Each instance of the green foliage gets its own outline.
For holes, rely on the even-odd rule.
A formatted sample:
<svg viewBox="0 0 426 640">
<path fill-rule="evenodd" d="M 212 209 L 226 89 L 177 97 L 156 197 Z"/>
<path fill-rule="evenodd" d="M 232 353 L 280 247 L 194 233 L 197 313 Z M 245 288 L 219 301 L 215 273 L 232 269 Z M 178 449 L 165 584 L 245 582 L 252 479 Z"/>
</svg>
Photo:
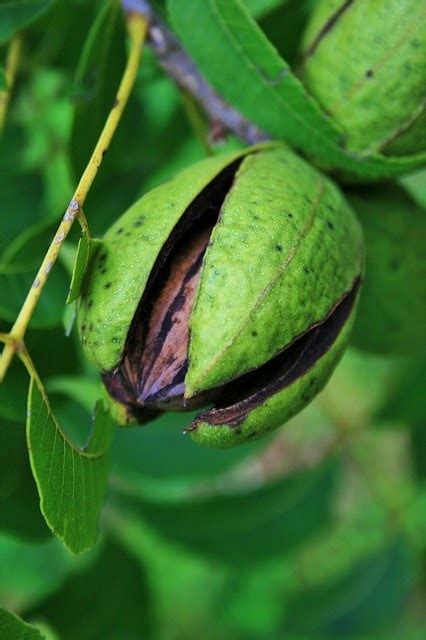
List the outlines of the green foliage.
<svg viewBox="0 0 426 640">
<path fill-rule="evenodd" d="M 23 425 L 1 420 L 0 443 L 1 441 L 0 501 L 2 516 L 0 526 L 2 532 L 8 532 L 20 538 L 32 540 L 43 540 L 49 536 L 49 531 L 40 512 L 36 487 L 31 473 L 25 439 L 25 431 Z"/>
<path fill-rule="evenodd" d="M 53 233 L 53 228 L 50 223 L 42 223 L 29 227 L 15 238 L 3 252 L 0 267 L 0 286 L 3 294 L 0 304 L 0 318 L 12 322 L 16 316 L 25 298 L 26 293 L 31 286 L 34 278 L 34 272 L 42 258 L 48 241 Z M 68 285 L 68 277 L 66 272 L 60 264 L 53 272 L 47 286 L 48 297 L 42 298 L 32 319 L 32 326 L 36 328 L 51 328 L 60 325 L 62 320 L 62 309 Z"/>
<path fill-rule="evenodd" d="M 257 19 L 268 13 L 278 6 L 286 3 L 286 0 L 246 0 L 245 4 L 251 15 Z"/>
<path fill-rule="evenodd" d="M 362 225 L 366 242 L 366 270 L 363 289 L 361 294 L 357 321 L 354 328 L 353 343 L 368 351 L 387 354 L 414 354 L 426 350 L 426 326 L 424 320 L 426 313 L 426 283 L 423 275 L 426 270 L 426 211 L 409 198 L 404 190 L 388 184 L 385 191 L 380 187 L 365 188 L 354 193 L 348 191 L 347 196 Z"/>
<path fill-rule="evenodd" d="M 343 168 L 366 178 L 398 174 L 413 169 L 425 161 L 423 156 L 388 158 L 375 154 L 357 159 L 342 150 L 342 133 L 308 93 L 253 20 L 242 3 L 235 0 L 211 0 L 205 3 L 194 3 L 189 0 L 169 0 L 169 9 L 172 23 L 186 47 L 208 79 L 218 91 L 247 117 L 258 124 L 274 136 L 283 138 L 309 155 L 317 158 L 327 166 Z M 228 83 L 230 76 L 234 81 Z"/>
<path fill-rule="evenodd" d="M 120 430 L 116 435 L 113 447 L 114 464 L 117 474 L 131 486 L 135 477 L 140 477 L 139 486 L 143 487 L 149 485 L 156 488 L 155 492 L 180 492 L 195 481 L 204 481 L 228 470 L 265 447 L 265 439 L 247 444 L 243 447 L 215 451 L 197 446 L 188 436 L 183 436 L 182 432 L 192 414 L 178 413 L 169 413 L 165 416 L 161 416 L 148 426 L 142 429 Z M 67 384 L 66 392 L 70 394 L 70 384 Z"/>
<path fill-rule="evenodd" d="M 285 625 L 286 631 L 290 634 L 328 635 L 332 637 L 343 637 L 359 632 L 374 631 L 388 617 L 396 614 L 406 595 L 410 584 L 410 558 L 403 540 L 394 540 L 386 548 L 364 558 L 353 566 L 347 574 L 338 578 L 319 588 L 302 590 L 294 594 L 288 604 L 288 614 Z"/>
<path fill-rule="evenodd" d="M 417 339 L 411 330 L 404 336 L 409 355 L 373 354 L 349 348 L 323 392 L 274 436 L 226 450 L 203 449 L 181 432 L 196 413 L 170 413 L 145 426 L 115 430 L 105 411 L 101 379 L 85 358 L 73 320 L 84 275 L 106 229 L 144 193 L 206 155 L 206 142 L 212 156 L 241 149 L 242 143 L 231 135 L 219 146 L 210 139 L 211 122 L 198 104 L 183 96 L 150 49 L 145 48 L 132 96 L 84 206 L 90 233 L 81 235 L 77 223 L 61 250 L 24 340 L 45 389 L 32 380 L 27 414 L 28 372 L 16 357 L 0 388 L 0 639 L 98 640 L 283 640 L 422 640 L 426 635 L 424 615 L 426 531 L 425 359 L 421 347 L 422 314 L 416 316 Z M 0 2 L 0 92 L 4 92 L 8 47 L 15 34 L 24 41 L 0 143 L 0 334 L 10 330 L 106 119 L 124 68 L 129 45 L 119 0 L 7 0 Z M 247 118 L 332 172 L 354 203 L 365 202 L 361 217 L 366 241 L 366 282 L 374 260 L 386 262 L 383 247 L 387 240 L 417 268 L 401 270 L 399 284 L 404 304 L 388 293 L 385 301 L 403 322 L 401 328 L 414 327 L 413 308 L 421 304 L 423 246 L 415 222 L 426 206 L 426 175 L 419 158 L 348 155 L 340 145 L 342 134 L 298 80 L 302 36 L 316 0 L 171 0 L 152 3 L 170 23 L 211 85 Z M 375 298 L 358 328 L 356 343 L 390 338 Z M 361 185 L 361 181 L 404 172 L 417 169 L 397 179 L 410 198 L 391 182 Z M 378 200 L 385 203 L 378 226 L 374 215 Z M 101 399 L 91 433 L 89 429 L 95 405 Z M 285 304 L 279 320 L 286 326 Z M 356 173 L 356 185 L 346 183 Z"/>
<path fill-rule="evenodd" d="M 42 640 L 45 638 L 35 626 L 28 624 L 10 612 L 0 608 L 0 632 L 1 636 L 10 640 Z"/>
<path fill-rule="evenodd" d="M 125 34 L 122 15 L 119 2 L 115 0 L 108 0 L 102 7 L 91 26 L 79 60 L 75 75 L 72 92 L 75 103 L 74 115 L 70 143 L 70 151 L 74 176 L 78 178 L 82 173 L 99 136 L 109 111 L 112 106 L 115 94 L 125 62 Z"/>
<path fill-rule="evenodd" d="M 34 21 L 45 12 L 53 5 L 55 0 L 7 0 L 0 4 L 0 43 L 5 42 L 13 36 L 18 31 L 26 27 Z"/>
<path fill-rule="evenodd" d="M 7 89 L 7 81 L 4 68 L 0 66 L 0 91 Z"/>
<path fill-rule="evenodd" d="M 194 551 L 232 562 L 254 563 L 284 552 L 302 543 L 316 531 L 330 521 L 331 501 L 335 484 L 336 465 L 331 463 L 319 469 L 294 475 L 258 488 L 247 489 L 243 493 L 237 486 L 232 493 L 232 485 L 224 493 L 220 488 L 206 490 L 206 496 L 202 493 L 179 498 L 175 495 L 159 495 L 147 488 L 142 477 L 139 481 L 134 475 L 131 483 L 119 483 L 115 500 L 119 510 L 140 513 L 143 519 L 163 535 L 177 541 Z"/>
<path fill-rule="evenodd" d="M 132 557 L 114 541 L 106 540 L 98 550 L 94 560 L 88 565 L 75 572 L 67 579 L 59 590 L 30 612 L 32 619 L 49 620 L 49 624 L 59 632 L 61 640 L 115 640 L 119 638 L 130 640 L 150 637 L 153 625 L 150 596 L 142 567 L 133 561 Z"/>
<path fill-rule="evenodd" d="M 10 604 L 21 610 L 34 607 L 52 593 L 59 589 L 68 575 L 77 569 L 88 564 L 88 556 L 77 559 L 71 555 L 59 541 L 51 538 L 42 542 L 28 541 L 21 540 L 9 534 L 1 534 L 0 539 L 0 546 L 2 561 L 0 569 L 0 596 L 2 603 Z"/>
<path fill-rule="evenodd" d="M 52 530 L 72 552 L 78 554 L 93 546 L 97 536 L 98 520 L 105 493 L 108 473 L 108 452 L 112 431 L 112 426 L 108 412 L 98 404 L 92 432 L 86 446 L 81 450 L 76 450 L 61 430 L 51 410 L 46 396 L 36 381 L 31 380 L 28 403 L 27 436 L 31 465 L 40 496 L 40 508 L 48 524 Z"/>
<path fill-rule="evenodd" d="M 78 299 L 80 295 L 83 282 L 88 265 L 94 254 L 101 244 L 101 242 L 88 237 L 87 233 L 83 233 L 79 241 L 71 280 L 70 288 L 67 299 L 67 303 L 70 304 Z"/>
</svg>

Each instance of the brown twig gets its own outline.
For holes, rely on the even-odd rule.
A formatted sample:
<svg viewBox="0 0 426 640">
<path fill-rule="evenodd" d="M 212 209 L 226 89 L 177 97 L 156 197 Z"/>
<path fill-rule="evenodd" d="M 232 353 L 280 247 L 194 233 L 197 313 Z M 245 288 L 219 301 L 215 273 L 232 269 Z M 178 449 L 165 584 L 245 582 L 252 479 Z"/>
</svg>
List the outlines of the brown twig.
<svg viewBox="0 0 426 640">
<path fill-rule="evenodd" d="M 191 94 L 203 108 L 213 122 L 223 124 L 224 128 L 249 144 L 255 144 L 269 139 L 268 135 L 247 119 L 238 111 L 221 98 L 205 79 L 173 33 L 168 28 L 146 0 L 123 0 L 123 5 L 126 11 L 136 10 L 144 14 L 149 21 L 148 44 L 167 73 L 181 88 Z"/>
</svg>

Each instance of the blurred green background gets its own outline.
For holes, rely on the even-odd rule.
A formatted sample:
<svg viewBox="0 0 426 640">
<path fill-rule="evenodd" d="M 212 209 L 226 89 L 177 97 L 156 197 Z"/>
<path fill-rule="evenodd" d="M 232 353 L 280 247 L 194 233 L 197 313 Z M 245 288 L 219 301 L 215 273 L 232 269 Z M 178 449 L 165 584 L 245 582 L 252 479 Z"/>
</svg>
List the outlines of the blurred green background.
<svg viewBox="0 0 426 640">
<path fill-rule="evenodd" d="M 189 415 L 171 413 L 146 427 L 117 431 L 113 446 L 113 466 L 96 548 L 76 558 L 51 534 L 41 515 L 36 487 L 30 470 L 25 439 L 27 375 L 19 361 L 14 362 L 0 391 L 0 605 L 39 626 L 46 638 L 78 640 L 196 640 L 254 640 L 351 638 L 417 640 L 426 637 L 426 458 L 425 403 L 426 357 L 421 351 L 411 356 L 375 355 L 349 348 L 326 389 L 309 407 L 269 439 L 224 452 L 200 449 L 181 433 Z M 4 134 L 0 141 L 0 331 L 9 330 L 98 136 L 114 96 L 125 63 L 127 42 L 120 4 L 114 1 L 69 0 L 60 2 L 37 2 L 41 11 L 23 32 L 23 55 Z M 190 98 L 181 95 L 147 48 L 130 102 L 84 208 L 94 235 L 99 237 L 115 218 L 142 193 L 207 152 L 198 133 L 208 125 Z M 75 443 L 82 444 L 87 436 L 93 404 L 100 391 L 98 377 L 83 358 L 75 328 L 70 328 L 74 309 L 65 305 L 79 230 L 75 228 L 66 244 L 31 323 L 26 343 L 48 390 L 57 417 Z M 268 36 L 290 63 L 295 62 L 297 42 L 313 1 L 263 2 L 246 2 Z M 426 173 L 419 172 L 400 180 L 419 203 L 425 203 Z M 0 47 L 0 63 L 6 59 L 7 33 Z M 16 637 L 0 623 L 0 638 Z"/>
</svg>

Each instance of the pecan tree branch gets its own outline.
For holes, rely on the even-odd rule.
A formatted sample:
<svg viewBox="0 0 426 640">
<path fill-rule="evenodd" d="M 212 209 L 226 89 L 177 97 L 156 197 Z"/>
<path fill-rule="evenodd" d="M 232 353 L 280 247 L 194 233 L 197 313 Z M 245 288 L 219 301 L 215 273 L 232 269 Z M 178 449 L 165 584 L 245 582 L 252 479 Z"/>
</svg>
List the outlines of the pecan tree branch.
<svg viewBox="0 0 426 640">
<path fill-rule="evenodd" d="M 143 0 L 123 0 L 123 6 L 126 11 L 134 10 L 145 14 L 149 22 L 148 38 L 147 42 L 156 56 L 160 64 L 171 78 L 183 89 L 190 93 L 203 108 L 213 122 L 222 124 L 224 128 L 248 143 L 252 144 L 267 140 L 269 136 L 246 118 L 237 110 L 230 105 L 213 89 L 200 72 L 194 62 L 184 49 L 176 37 L 153 9 L 150 2 Z"/>
</svg>

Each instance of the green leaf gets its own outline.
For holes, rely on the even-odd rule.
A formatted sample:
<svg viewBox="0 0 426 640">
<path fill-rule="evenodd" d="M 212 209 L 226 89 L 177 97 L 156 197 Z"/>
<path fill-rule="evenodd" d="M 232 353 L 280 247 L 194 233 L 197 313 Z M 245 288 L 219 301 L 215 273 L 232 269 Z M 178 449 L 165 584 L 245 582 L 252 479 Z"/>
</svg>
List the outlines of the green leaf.
<svg viewBox="0 0 426 640">
<path fill-rule="evenodd" d="M 31 617 L 45 619 L 53 626 L 63 640 L 116 640 L 120 639 L 133 640 L 151 637 L 152 616 L 150 608 L 151 600 L 145 575 L 141 566 L 116 543 L 108 539 L 97 556 L 95 563 L 70 577 L 62 587 L 35 610 L 31 611 Z"/>
<path fill-rule="evenodd" d="M 74 554 L 78 554 L 93 546 L 97 537 L 99 515 L 103 504 L 108 474 L 108 451 L 113 432 L 112 424 L 106 411 L 99 405 L 97 406 L 93 430 L 86 446 L 80 450 L 76 449 L 65 436 L 53 415 L 44 391 L 35 381 L 31 379 L 28 402 L 27 437 L 31 465 L 40 496 L 40 506 L 47 523 L 52 530 Z"/>
<path fill-rule="evenodd" d="M 416 425 L 412 432 L 412 438 L 414 453 L 414 465 L 417 477 L 423 481 L 426 481 L 426 429 L 424 423 L 422 424 Z M 426 498 L 424 502 L 426 503 Z"/>
<path fill-rule="evenodd" d="M 85 274 L 88 265 L 94 254 L 102 244 L 100 240 L 95 240 L 90 238 L 87 233 L 83 233 L 79 241 L 72 276 L 69 293 L 67 299 L 67 304 L 74 302 L 79 297 Z"/>
<path fill-rule="evenodd" d="M 0 159 L 0 170 L 2 177 L 0 185 L 1 218 L 0 253 L 4 252 L 10 244 L 23 230 L 32 227 L 41 220 L 43 214 L 41 204 L 43 193 L 42 181 L 39 175 L 35 173 L 24 173 L 14 152 L 19 134 L 19 130 L 14 129 L 12 133 L 15 138 L 15 145 L 4 144 L 6 139 L 2 137 Z M 7 126 L 5 134 L 7 140 L 12 134 Z M 0 262 L 4 261 L 0 256 Z"/>
<path fill-rule="evenodd" d="M 61 394 L 67 396 L 82 406 L 90 413 L 93 407 L 100 398 L 102 394 L 102 387 L 100 381 L 82 376 L 56 376 L 46 380 L 46 388 L 49 394 Z"/>
<path fill-rule="evenodd" d="M 337 468 L 333 460 L 317 469 L 294 474 L 258 488 L 220 489 L 206 495 L 196 491 L 185 499 L 178 500 L 165 496 L 157 501 L 150 496 L 143 482 L 117 486 L 115 493 L 118 507 L 130 513 L 138 513 L 141 519 L 166 537 L 196 552 L 231 562 L 245 562 L 254 563 L 287 552 L 307 539 L 329 522 Z"/>
<path fill-rule="evenodd" d="M 213 476 L 228 469 L 266 446 L 267 441 L 263 440 L 224 450 L 213 450 L 200 447 L 182 432 L 194 414 L 181 413 L 168 413 L 161 416 L 152 423 L 142 428 L 118 430 L 113 446 L 114 467 L 120 478 L 127 479 L 136 475 L 142 484 L 154 481 L 162 487 L 170 484 L 173 490 L 177 482 L 180 486 Z"/>
<path fill-rule="evenodd" d="M 209 0 L 205 2 L 194 2 L 190 0 L 169 0 L 168 6 L 172 23 L 187 50 L 194 59 L 207 79 L 221 95 L 249 119 L 274 136 L 285 139 L 294 146 L 331 167 L 338 167 L 362 176 L 374 177 L 395 175 L 414 168 L 426 160 L 424 155 L 394 158 L 375 155 L 360 157 L 345 152 L 341 147 L 342 137 L 340 130 L 322 111 L 317 103 L 308 93 L 255 22 L 244 5 L 237 0 Z"/>
<path fill-rule="evenodd" d="M 28 375 L 21 365 L 20 361 L 14 360 L 9 369 L 6 377 L 0 385 L 0 418 L 23 424 L 25 420 L 25 402 L 28 386 Z"/>
<path fill-rule="evenodd" d="M 404 187 L 411 195 L 417 202 L 421 206 L 426 207 L 426 167 L 417 171 L 406 176 L 401 177 L 400 180 Z"/>
<path fill-rule="evenodd" d="M 112 451 L 114 462 L 114 471 L 121 480 L 131 480 L 136 475 L 141 484 L 152 487 L 163 494 L 169 491 L 174 494 L 177 488 L 193 487 L 195 481 L 204 480 L 229 469 L 236 464 L 246 459 L 267 445 L 267 439 L 255 441 L 238 448 L 216 451 L 198 446 L 187 436 L 182 433 L 190 418 L 187 413 L 166 413 L 145 428 L 120 429 L 116 432 Z M 77 375 L 59 376 L 50 377 L 46 381 L 46 388 L 52 401 L 59 395 L 72 401 L 73 409 L 78 403 L 88 414 L 96 402 L 105 392 L 98 378 Z M 76 433 L 70 425 L 69 406 L 59 406 L 58 410 L 69 432 L 81 439 L 81 433 Z"/>
<path fill-rule="evenodd" d="M 25 191 L 22 194 L 22 183 L 28 182 L 30 176 L 22 175 L 22 171 L 38 170 L 37 176 L 43 187 L 42 194 L 33 196 L 21 209 L 15 223 L 20 224 L 19 230 L 31 225 L 40 217 L 57 220 L 58 213 L 65 208 L 73 189 L 68 158 L 68 142 L 71 128 L 73 109 L 67 94 L 70 80 L 57 69 L 35 66 L 31 73 L 18 88 L 12 106 L 11 118 L 6 129 L 6 136 L 10 150 L 6 147 L 1 155 L 5 167 L 0 167 L 10 175 L 13 181 L 12 186 L 1 185 L 1 191 L 14 189 L 10 201 L 13 205 L 14 198 L 22 201 Z M 25 139 L 20 143 L 19 132 Z M 59 42 L 60 35 L 55 34 Z M 19 182 L 16 177 L 19 172 Z"/>
<path fill-rule="evenodd" d="M 125 62 L 125 32 L 120 4 L 115 0 L 111 0 L 101 8 L 100 13 L 95 19 L 90 30 L 79 61 L 74 87 L 75 103 L 74 119 L 70 143 L 70 151 L 75 177 L 81 176 L 97 141 L 108 114 L 112 106 Z M 104 166 L 108 163 L 108 156 L 106 156 Z"/>
<path fill-rule="evenodd" d="M 81 565 L 87 565 L 87 556 L 76 558 L 70 555 L 60 542 L 52 537 L 47 541 L 40 543 L 22 541 L 7 535 L 0 535 L 0 552 L 2 560 L 0 564 L 0 601 L 4 603 L 12 602 L 21 611 L 37 606 L 44 598 L 59 589 L 67 576 Z"/>
<path fill-rule="evenodd" d="M 283 59 L 288 63 L 291 68 L 296 69 L 299 62 L 299 56 L 300 42 L 312 11 L 312 6 L 317 0 L 288 0 L 278 5 L 272 10 L 261 16 L 258 22 L 259 26 Z"/>
<path fill-rule="evenodd" d="M 67 338 L 61 328 L 42 330 L 29 330 L 26 336 L 26 345 L 42 377 L 48 379 L 59 376 L 75 376 L 81 369 L 80 357 L 76 349 L 78 343 L 77 337 Z M 12 363 L 5 378 L 0 386 L 0 418 L 22 424 L 26 422 L 26 403 L 28 391 L 28 374 L 20 361 L 16 358 Z M 49 344 L 49 358 L 46 357 L 46 344 Z M 92 402 L 91 410 L 96 403 Z"/>
<path fill-rule="evenodd" d="M 351 425 L 353 429 L 358 429 L 362 426 L 368 426 L 374 423 L 374 419 L 388 396 L 393 380 L 401 376 L 401 364 L 400 359 L 367 354 L 352 348 L 348 348 L 333 375 L 329 383 L 320 395 L 318 401 L 332 421 L 338 424 Z"/>
<path fill-rule="evenodd" d="M 26 623 L 20 618 L 14 614 L 0 607 L 0 637 L 9 640 L 46 640 L 46 636 L 42 635 L 38 629 L 34 626 Z"/>
<path fill-rule="evenodd" d="M 285 4 L 287 0 L 243 0 L 246 7 L 253 17 L 257 19 L 261 17 L 265 14 L 280 6 Z"/>
<path fill-rule="evenodd" d="M 15 32 L 26 27 L 34 21 L 45 12 L 53 5 L 55 0 L 7 0 L 0 4 L 0 43 L 5 42 L 13 36 Z"/>
<path fill-rule="evenodd" d="M 77 95 L 88 90 L 85 85 L 92 70 L 91 68 L 98 55 L 98 49 L 104 35 L 110 28 L 109 22 L 111 11 L 115 11 L 114 2 L 107 0 L 99 10 L 90 28 L 80 55 L 74 78 L 74 91 Z"/>
<path fill-rule="evenodd" d="M 7 89 L 7 81 L 4 68 L 3 66 L 0 66 L 0 91 L 8 90 Z"/>
<path fill-rule="evenodd" d="M 1 513 L 0 526 L 0 531 L 9 533 L 20 539 L 40 541 L 50 537 L 50 532 L 39 510 L 37 492 L 29 463 L 25 437 L 25 425 L 0 420 L 0 509 Z"/>
<path fill-rule="evenodd" d="M 377 418 L 381 420 L 392 421 L 400 421 L 414 425 L 417 424 L 422 424 L 426 422 L 425 390 L 426 370 L 426 358 L 420 358 L 411 359 L 392 382 L 387 388 L 386 397 L 382 405 L 377 412 Z"/>
<path fill-rule="evenodd" d="M 37 620 L 37 619 L 33 621 L 35 625 L 42 634 L 45 639 L 46 640 L 61 640 L 61 639 L 44 620 Z"/>
<path fill-rule="evenodd" d="M 424 277 L 426 270 L 426 210 L 416 204 L 401 187 L 390 184 L 384 190 L 382 185 L 366 187 L 358 191 L 352 189 L 345 194 L 361 224 L 364 238 L 365 254 L 365 273 L 351 342 L 361 350 L 386 355 L 411 355 L 426 352 L 426 281 Z"/>
<path fill-rule="evenodd" d="M 77 317 L 77 306 L 76 301 L 66 306 L 63 312 L 63 317 L 62 322 L 65 335 L 67 338 L 71 335 L 73 327 Z"/>
<path fill-rule="evenodd" d="M 52 236 L 53 227 L 45 221 L 27 228 L 11 242 L 0 257 L 0 318 L 10 322 L 14 321 L 25 299 L 27 293 L 33 284 L 34 278 Z M 42 296 L 32 317 L 30 326 L 34 328 L 51 328 L 62 324 L 62 308 L 65 299 L 68 282 L 67 274 L 60 263 L 53 268 Z"/>
<path fill-rule="evenodd" d="M 398 614 L 412 581 L 410 554 L 403 539 L 395 539 L 384 549 L 356 563 L 351 570 L 337 579 L 317 589 L 298 590 L 288 604 L 287 615 L 284 625 L 284 635 L 312 634 L 315 638 L 330 634 L 334 638 L 347 637 L 357 633 L 375 631 L 381 623 L 392 620 Z"/>
</svg>

